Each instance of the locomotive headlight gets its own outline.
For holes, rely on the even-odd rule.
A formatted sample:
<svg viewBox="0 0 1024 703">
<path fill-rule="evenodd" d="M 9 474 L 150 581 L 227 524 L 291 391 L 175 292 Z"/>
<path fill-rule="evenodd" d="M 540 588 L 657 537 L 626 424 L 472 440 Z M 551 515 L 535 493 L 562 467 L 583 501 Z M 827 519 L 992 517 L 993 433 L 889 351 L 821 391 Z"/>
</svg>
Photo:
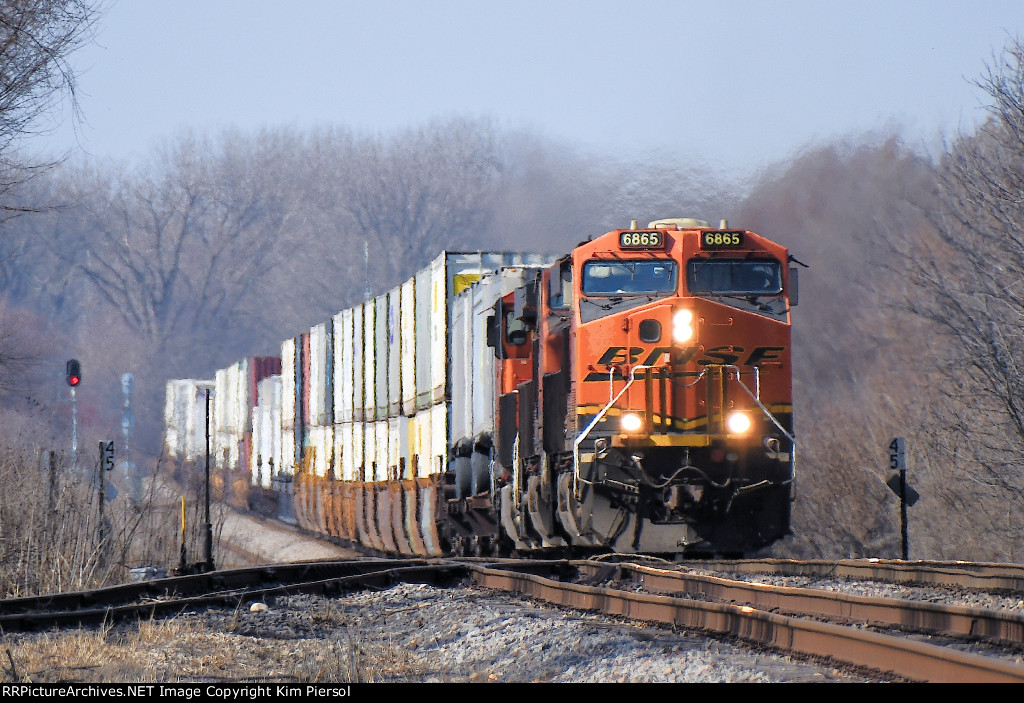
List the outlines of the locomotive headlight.
<svg viewBox="0 0 1024 703">
<path fill-rule="evenodd" d="M 741 412 L 735 412 L 728 416 L 726 423 L 729 432 L 733 434 L 740 434 L 744 433 L 750 428 L 751 424 L 750 418 L 745 414 Z"/>
<path fill-rule="evenodd" d="M 694 316 L 690 310 L 680 309 L 673 315 L 673 338 L 678 342 L 684 342 L 690 339 L 694 333 L 691 324 Z"/>
<path fill-rule="evenodd" d="M 621 418 L 621 428 L 626 432 L 635 432 L 642 428 L 643 422 L 641 417 L 635 413 L 626 413 Z"/>
</svg>

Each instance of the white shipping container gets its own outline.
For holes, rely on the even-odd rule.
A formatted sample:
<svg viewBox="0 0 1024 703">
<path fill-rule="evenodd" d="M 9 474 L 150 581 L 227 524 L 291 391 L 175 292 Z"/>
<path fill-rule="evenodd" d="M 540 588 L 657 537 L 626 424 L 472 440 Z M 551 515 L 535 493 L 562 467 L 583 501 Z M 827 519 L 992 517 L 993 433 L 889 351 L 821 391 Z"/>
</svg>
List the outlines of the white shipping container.
<svg viewBox="0 0 1024 703">
<path fill-rule="evenodd" d="M 387 294 L 381 294 L 375 298 L 375 320 L 374 324 L 375 336 L 375 416 L 377 420 L 385 420 L 388 415 L 388 376 L 389 362 L 388 358 L 390 351 L 388 342 L 389 334 L 388 321 L 389 317 Z"/>
<path fill-rule="evenodd" d="M 326 323 L 322 323 L 311 328 L 309 335 L 310 354 L 309 371 L 309 421 L 311 425 L 320 426 L 327 424 L 327 415 L 326 411 L 327 399 L 325 392 L 328 386 L 328 327 Z"/>
<path fill-rule="evenodd" d="M 401 377 L 402 341 L 400 325 L 401 321 L 401 308 L 402 286 L 391 289 L 387 296 L 387 339 L 388 353 L 387 376 L 387 417 L 392 418 L 400 415 L 402 406 Z"/>
<path fill-rule="evenodd" d="M 429 407 L 431 401 L 431 355 L 432 351 L 430 330 L 432 301 L 431 270 L 429 267 L 422 270 L 415 275 L 415 358 L 416 411 Z"/>
<path fill-rule="evenodd" d="M 363 449 L 361 479 L 362 481 L 371 482 L 375 480 L 376 441 L 375 423 L 367 422 L 362 424 L 363 440 L 364 440 Z"/>
<path fill-rule="evenodd" d="M 435 404 L 430 410 L 431 416 L 430 422 L 431 442 L 431 460 L 428 475 L 433 475 L 443 472 L 447 464 L 448 442 L 448 415 L 449 409 L 446 403 Z"/>
<path fill-rule="evenodd" d="M 431 266 L 416 274 L 416 353 L 417 408 L 421 410 L 446 398 L 448 363 L 447 349 L 449 340 L 448 325 L 455 297 L 486 273 L 505 267 L 537 268 L 551 265 L 557 260 L 557 256 L 496 252 L 444 252 L 431 262 Z M 429 291 L 423 291 L 422 286 L 429 286 Z M 422 345 L 430 345 L 422 350 Z"/>
<path fill-rule="evenodd" d="M 185 429 L 186 433 L 184 444 L 185 453 L 184 457 L 186 461 L 194 461 L 205 458 L 208 432 L 212 420 L 207 414 L 213 412 L 213 400 L 214 385 L 213 380 L 190 382 L 189 392 L 190 396 L 186 403 Z M 211 407 L 207 408 L 207 396 Z"/>
<path fill-rule="evenodd" d="M 213 391 L 214 381 L 198 381 L 190 379 L 168 381 L 166 388 L 165 407 L 165 444 L 170 457 L 180 461 L 193 461 L 205 458 L 206 444 L 206 390 Z"/>
<path fill-rule="evenodd" d="M 271 417 L 268 431 L 273 433 L 274 437 L 272 448 L 273 465 L 269 467 L 269 480 L 281 474 L 285 463 L 285 459 L 279 429 L 281 425 L 282 385 L 280 376 L 272 376 L 270 380 L 270 391 L 272 395 Z"/>
<path fill-rule="evenodd" d="M 364 399 L 365 372 L 364 367 L 364 352 L 365 348 L 363 336 L 365 318 L 364 306 L 360 305 L 352 309 L 353 328 L 351 349 L 352 353 L 352 384 L 353 422 L 359 422 L 365 420 Z"/>
<path fill-rule="evenodd" d="M 503 272 L 499 277 L 501 284 L 482 289 L 479 295 L 473 295 L 473 308 L 471 357 L 470 361 L 472 394 L 471 392 L 472 405 L 470 430 L 464 437 L 474 438 L 482 432 L 493 432 L 496 418 L 496 399 L 494 393 L 494 386 L 497 372 L 495 350 L 487 345 L 487 334 L 488 320 L 494 313 L 494 304 L 505 294 L 512 291 L 518 284 L 515 279 L 506 282 Z M 452 434 L 452 443 L 460 438 Z"/>
<path fill-rule="evenodd" d="M 259 403 L 251 409 L 251 450 L 249 458 L 249 464 L 250 480 L 253 485 L 260 485 L 262 479 L 261 475 L 262 455 L 263 445 L 267 444 L 267 438 L 264 433 L 264 417 L 267 407 Z"/>
<path fill-rule="evenodd" d="M 237 374 L 233 367 L 226 367 L 215 371 L 215 384 L 214 397 L 216 401 L 214 405 L 214 427 L 217 433 L 225 433 L 232 429 L 234 424 L 232 421 L 231 412 L 233 405 L 231 401 L 231 390 L 233 386 L 233 376 Z"/>
<path fill-rule="evenodd" d="M 250 469 L 251 484 L 264 486 L 264 473 L 269 474 L 269 470 L 264 471 L 266 453 L 272 441 L 268 437 L 268 408 L 262 405 L 258 405 L 252 409 L 252 450 L 250 454 Z"/>
<path fill-rule="evenodd" d="M 431 411 L 427 409 L 419 412 L 410 419 L 410 447 L 415 467 L 415 477 L 428 477 L 431 460 L 431 433 L 430 429 Z"/>
<path fill-rule="evenodd" d="M 397 479 L 403 479 L 412 478 L 411 469 L 410 435 L 409 431 L 410 419 L 403 416 L 388 419 L 388 454 L 389 460 L 394 467 L 392 476 Z"/>
<path fill-rule="evenodd" d="M 354 416 L 354 407 L 353 403 L 354 393 L 354 310 L 350 308 L 339 313 L 340 319 L 340 325 L 336 325 L 335 332 L 337 343 L 336 352 L 340 359 L 340 363 L 337 370 L 336 395 L 336 420 L 345 423 L 352 423 Z"/>
<path fill-rule="evenodd" d="M 446 265 L 448 257 L 442 256 L 434 260 L 431 265 L 430 323 L 429 330 L 430 358 L 430 404 L 436 403 L 444 399 L 446 379 L 446 367 L 448 359 L 447 349 L 448 345 L 447 330 L 448 307 Z"/>
<path fill-rule="evenodd" d="M 259 403 L 253 410 L 254 415 L 252 449 L 250 460 L 253 471 L 254 482 L 265 488 L 270 488 L 272 478 L 279 472 L 282 462 L 280 426 L 281 422 L 282 380 L 280 375 L 274 375 L 258 381 L 258 393 Z"/>
<path fill-rule="evenodd" d="M 296 346 L 294 337 L 282 341 L 281 354 L 282 371 L 281 376 L 281 446 L 282 462 L 279 468 L 280 473 L 288 475 L 295 475 L 296 450 L 295 435 L 296 387 L 295 362 Z"/>
<path fill-rule="evenodd" d="M 309 431 L 309 443 L 314 452 L 312 467 L 313 472 L 316 476 L 323 477 L 328 476 L 332 468 L 334 455 L 333 440 L 333 426 L 310 426 Z"/>
<path fill-rule="evenodd" d="M 164 429 L 164 444 L 170 458 L 184 457 L 184 421 L 185 413 L 184 408 L 179 408 L 179 395 L 186 397 L 185 394 L 179 394 L 178 389 L 179 385 L 187 382 L 178 380 L 167 381 L 165 388 Z"/>
<path fill-rule="evenodd" d="M 473 296 L 465 294 L 456 297 L 454 302 L 450 327 L 451 333 L 450 361 L 451 365 L 451 421 L 452 437 L 456 440 L 470 435 L 472 426 L 472 397 L 475 372 L 471 365 L 473 338 Z M 469 290 L 473 290 L 485 284 L 481 282 Z"/>
<path fill-rule="evenodd" d="M 385 419 L 374 423 L 375 441 L 375 450 L 376 474 L 374 480 L 379 481 L 387 481 L 391 476 L 390 468 L 392 461 L 388 454 L 389 442 L 388 421 Z"/>
<path fill-rule="evenodd" d="M 232 417 L 235 432 L 240 436 L 245 434 L 249 430 L 250 410 L 252 405 L 250 396 L 252 389 L 249 388 L 250 368 L 249 360 L 245 359 L 229 367 L 232 371 L 234 408 L 232 412 Z"/>
<path fill-rule="evenodd" d="M 527 279 L 536 275 L 540 269 L 527 267 L 506 267 L 487 274 L 455 296 L 452 308 L 451 339 L 451 422 L 450 445 L 464 438 L 471 439 L 483 431 L 493 431 L 495 413 L 493 387 L 495 375 L 495 362 L 494 349 L 487 346 L 487 321 L 495 312 L 495 306 L 500 299 L 525 283 Z"/>
<path fill-rule="evenodd" d="M 239 467 L 240 454 L 239 449 L 243 431 L 248 426 L 249 414 L 246 383 L 242 381 L 247 378 L 247 363 L 242 361 L 217 371 L 215 378 L 215 403 L 216 431 L 212 432 L 211 443 L 216 446 L 212 451 L 216 468 L 224 470 L 232 470 Z"/>
<path fill-rule="evenodd" d="M 363 332 L 363 357 L 362 361 L 364 374 L 363 421 L 370 422 L 375 419 L 376 407 L 375 382 L 376 377 L 375 370 L 375 327 L 374 323 L 375 315 L 375 301 L 369 300 L 363 306 L 364 323 Z"/>
<path fill-rule="evenodd" d="M 165 435 L 164 440 L 168 454 L 171 458 L 184 459 L 187 451 L 186 447 L 187 423 L 188 412 L 187 403 L 190 397 L 190 392 L 193 382 L 189 380 L 172 380 L 167 382 L 165 389 L 165 402 L 164 415 Z"/>
<path fill-rule="evenodd" d="M 411 278 L 401 286 L 400 324 L 401 338 L 400 354 L 401 398 L 401 414 L 412 417 L 416 410 L 416 313 L 415 278 Z"/>
<path fill-rule="evenodd" d="M 335 463 L 340 479 L 344 481 L 356 481 L 356 476 L 353 461 L 354 456 L 352 448 L 352 423 L 335 424 Z"/>
</svg>

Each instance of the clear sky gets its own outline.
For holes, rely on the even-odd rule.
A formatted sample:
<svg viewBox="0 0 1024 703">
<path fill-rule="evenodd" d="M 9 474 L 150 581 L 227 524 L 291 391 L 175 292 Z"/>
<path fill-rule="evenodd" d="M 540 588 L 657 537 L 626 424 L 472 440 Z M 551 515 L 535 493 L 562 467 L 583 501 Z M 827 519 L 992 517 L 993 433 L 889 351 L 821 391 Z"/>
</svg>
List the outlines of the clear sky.
<svg viewBox="0 0 1024 703">
<path fill-rule="evenodd" d="M 1008 0 L 478 0 L 107 0 L 110 6 L 100 20 L 96 40 L 74 56 L 85 122 L 74 131 L 69 120 L 48 136 L 32 140 L 33 151 L 85 151 L 100 158 L 140 156 L 186 127 L 214 133 L 226 127 L 338 125 L 384 133 L 454 116 L 487 117 L 504 129 L 526 129 L 594 151 L 633 159 L 658 149 L 712 166 L 746 171 L 787 157 L 806 144 L 882 129 L 899 128 L 908 142 L 925 143 L 978 122 L 984 97 L 971 83 L 1013 35 L 1024 34 L 1024 1 Z"/>
</svg>

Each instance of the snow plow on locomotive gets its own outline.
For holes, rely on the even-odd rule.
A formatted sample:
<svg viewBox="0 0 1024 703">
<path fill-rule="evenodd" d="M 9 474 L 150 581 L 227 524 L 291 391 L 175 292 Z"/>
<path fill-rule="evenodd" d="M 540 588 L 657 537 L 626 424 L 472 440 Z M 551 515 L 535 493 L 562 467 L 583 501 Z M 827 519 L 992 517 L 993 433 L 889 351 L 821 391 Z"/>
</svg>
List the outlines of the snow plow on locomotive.
<svg viewBox="0 0 1024 703">
<path fill-rule="evenodd" d="M 424 555 L 606 551 L 661 554 L 746 554 L 788 534 L 795 456 L 792 416 L 790 306 L 796 302 L 796 276 L 785 248 L 753 232 L 691 220 L 663 220 L 594 237 L 563 257 L 484 252 L 443 254 L 409 281 L 283 343 L 279 392 L 251 394 L 242 436 L 213 435 L 251 448 L 247 453 L 216 446 L 218 455 L 246 457 L 238 462 L 258 489 L 276 493 L 283 510 L 305 528 L 389 552 Z"/>
</svg>

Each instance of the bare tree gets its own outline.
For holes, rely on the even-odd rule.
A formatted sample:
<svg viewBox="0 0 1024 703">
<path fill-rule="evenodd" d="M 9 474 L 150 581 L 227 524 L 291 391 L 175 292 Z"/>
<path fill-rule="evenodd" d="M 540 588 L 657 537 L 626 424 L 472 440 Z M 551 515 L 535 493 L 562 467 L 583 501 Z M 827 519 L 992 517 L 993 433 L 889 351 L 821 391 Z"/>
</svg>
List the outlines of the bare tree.
<svg viewBox="0 0 1024 703">
<path fill-rule="evenodd" d="M 931 418 L 923 418 L 919 430 L 929 446 L 919 459 L 937 473 L 927 479 L 952 527 L 945 532 L 973 536 L 972 553 L 1000 559 L 1020 548 L 1020 537 L 1013 526 L 1021 517 L 1020 503 L 1024 490 L 1024 372 L 1024 104 L 1024 43 L 1015 39 L 976 83 L 990 99 L 987 119 L 975 132 L 956 137 L 936 166 L 934 195 L 920 208 L 925 220 L 901 235 L 887 238 L 894 268 L 907 283 L 902 306 L 925 325 L 917 361 L 930 382 L 918 399 L 931 405 Z M 953 541 L 947 536 L 941 550 Z"/>
<path fill-rule="evenodd" d="M 921 246 L 909 242 L 903 258 L 922 294 L 911 300 L 911 310 L 934 324 L 951 344 L 946 367 L 950 402 L 962 407 L 960 428 L 975 446 L 976 480 L 1024 496 L 1024 459 L 1018 449 L 1024 441 L 1024 212 L 1024 43 L 1016 39 L 978 84 L 991 100 L 989 118 L 975 134 L 958 138 L 940 165 L 938 185 L 940 206 L 932 216 L 933 230 L 921 234 L 932 255 L 921 256 Z"/>
<path fill-rule="evenodd" d="M 77 206 L 55 220 L 53 234 L 63 255 L 76 257 L 70 262 L 108 305 L 119 313 L 128 328 L 158 348 L 178 334 L 192 339 L 215 330 L 220 334 L 244 328 L 246 316 L 260 313 L 259 293 L 266 274 L 281 262 L 278 243 L 285 216 L 280 197 L 275 195 L 272 167 L 247 142 L 224 140 L 217 149 L 207 140 L 188 135 L 174 142 L 146 172 L 114 175 L 85 168 L 75 176 Z M 70 227 L 66 224 L 72 216 L 78 220 Z"/>
<path fill-rule="evenodd" d="M 417 269 L 442 248 L 455 249 L 466 246 L 486 224 L 490 216 L 498 189 L 503 160 L 497 135 L 488 124 L 459 120 L 397 135 L 388 140 L 376 138 L 351 139 L 337 156 L 340 160 L 332 171 L 338 178 L 339 205 L 354 223 L 356 237 L 386 251 L 399 280 Z"/>
<path fill-rule="evenodd" d="M 23 391 L 34 381 L 38 380 L 30 373 L 39 363 L 46 353 L 44 342 L 46 325 L 26 311 L 14 308 L 5 302 L 0 300 L 0 398 L 12 392 Z"/>
<path fill-rule="evenodd" d="M 934 380 L 929 368 L 921 366 L 921 345 L 912 344 L 923 324 L 896 314 L 890 301 L 903 298 L 904 278 L 888 266 L 880 243 L 914 230 L 924 222 L 920 207 L 934 188 L 931 164 L 890 135 L 865 135 L 855 141 L 820 146 L 787 163 L 766 171 L 731 219 L 732 224 L 750 228 L 787 245 L 792 254 L 811 268 L 800 270 L 800 303 L 793 311 L 794 414 L 798 441 L 797 496 L 793 516 L 794 538 L 778 548 L 780 553 L 805 556 L 898 556 L 899 529 L 896 499 L 885 485 L 885 448 L 892 435 L 908 435 L 913 448 L 922 413 L 917 406 L 928 407 L 928 385 Z"/>
<path fill-rule="evenodd" d="M 73 112 L 77 111 L 75 75 L 68 62 L 70 54 L 90 37 L 97 13 L 96 4 L 85 0 L 5 0 L 0 6 L 0 196 L 6 196 L 15 185 L 43 166 L 30 164 L 23 159 L 21 148 L 24 138 L 42 130 L 41 120 L 50 113 L 64 100 L 69 100 Z M 0 200 L 0 212 L 10 215 L 22 211 L 23 207 Z"/>
</svg>

